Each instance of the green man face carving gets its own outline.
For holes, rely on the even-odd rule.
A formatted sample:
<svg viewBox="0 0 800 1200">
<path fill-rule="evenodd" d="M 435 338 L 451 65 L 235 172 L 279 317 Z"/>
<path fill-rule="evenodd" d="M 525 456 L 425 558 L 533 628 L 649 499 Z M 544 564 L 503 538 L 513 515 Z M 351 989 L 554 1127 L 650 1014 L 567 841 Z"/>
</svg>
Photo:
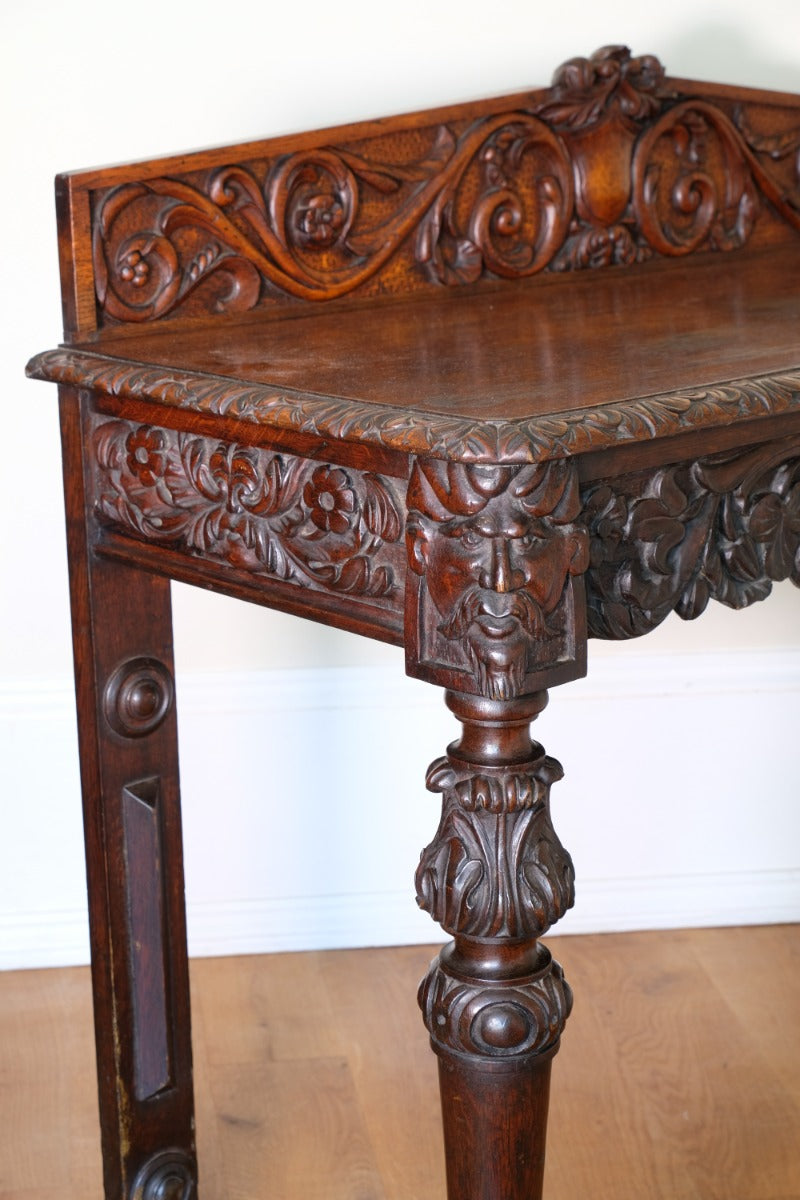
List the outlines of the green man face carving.
<svg viewBox="0 0 800 1200">
<path fill-rule="evenodd" d="M 532 642 L 551 636 L 548 619 L 559 606 L 568 576 L 585 570 L 587 559 L 587 534 L 572 524 L 580 506 L 573 474 L 564 463 L 517 467 L 473 466 L 435 462 L 416 465 L 409 489 L 408 545 L 412 569 L 424 576 L 427 593 L 439 617 L 435 632 L 447 641 L 461 644 L 483 694 L 500 700 L 523 693 Z"/>
</svg>

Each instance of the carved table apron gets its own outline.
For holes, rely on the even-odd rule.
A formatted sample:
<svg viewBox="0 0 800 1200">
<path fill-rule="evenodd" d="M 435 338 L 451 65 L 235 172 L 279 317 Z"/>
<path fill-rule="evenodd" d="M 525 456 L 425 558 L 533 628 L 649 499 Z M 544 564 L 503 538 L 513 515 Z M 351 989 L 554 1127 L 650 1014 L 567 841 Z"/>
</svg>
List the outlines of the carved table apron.
<svg viewBox="0 0 800 1200">
<path fill-rule="evenodd" d="M 57 186 L 66 344 L 33 360 L 28 372 L 60 385 L 105 1187 L 109 1200 L 187 1199 L 197 1189 L 169 581 L 181 579 L 404 646 L 408 673 L 442 686 L 462 734 L 428 770 L 428 787 L 442 796 L 442 820 L 416 871 L 417 902 L 453 936 L 420 985 L 420 1008 L 439 1062 L 450 1200 L 535 1200 L 541 1195 L 550 1067 L 571 1008 L 571 989 L 540 938 L 574 902 L 574 868 L 550 821 L 550 789 L 563 772 L 530 735 L 550 687 L 585 674 L 587 637 L 626 638 L 646 633 L 673 611 L 691 619 L 713 598 L 738 608 L 766 596 L 774 579 L 800 581 L 800 355 L 797 351 L 800 105 L 796 98 L 666 79 L 657 60 L 613 47 L 563 65 L 549 90 L 326 132 L 59 178 Z"/>
</svg>

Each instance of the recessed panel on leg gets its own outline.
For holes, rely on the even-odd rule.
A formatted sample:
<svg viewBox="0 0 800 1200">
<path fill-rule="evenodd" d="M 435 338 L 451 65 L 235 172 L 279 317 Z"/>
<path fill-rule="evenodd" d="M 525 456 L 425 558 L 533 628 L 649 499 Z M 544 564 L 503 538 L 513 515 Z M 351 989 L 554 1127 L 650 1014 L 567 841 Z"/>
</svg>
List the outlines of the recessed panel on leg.
<svg viewBox="0 0 800 1200">
<path fill-rule="evenodd" d="M 172 1060 L 167 969 L 165 955 L 168 934 L 165 925 L 159 778 L 151 778 L 126 785 L 122 794 L 130 978 L 133 1020 L 134 1086 L 137 1099 L 147 1099 L 172 1083 Z"/>
<path fill-rule="evenodd" d="M 62 399 L 62 427 L 77 704 L 88 887 L 99 1102 L 106 1200 L 187 1200 L 196 1187 L 189 992 L 169 581 L 136 567 L 101 557 L 96 548 L 98 532 L 86 480 L 91 471 L 90 398 L 65 389 Z"/>
</svg>

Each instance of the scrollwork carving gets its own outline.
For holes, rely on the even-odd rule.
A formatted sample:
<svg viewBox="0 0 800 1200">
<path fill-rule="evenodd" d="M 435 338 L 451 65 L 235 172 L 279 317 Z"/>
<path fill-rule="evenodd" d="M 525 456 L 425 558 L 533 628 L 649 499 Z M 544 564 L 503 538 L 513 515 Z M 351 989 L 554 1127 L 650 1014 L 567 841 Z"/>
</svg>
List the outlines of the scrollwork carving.
<svg viewBox="0 0 800 1200">
<path fill-rule="evenodd" d="M 473 282 L 487 271 L 504 278 L 517 278 L 536 273 L 548 264 L 564 240 L 572 206 L 572 171 L 562 143 L 542 121 L 528 114 L 517 114 L 492 123 L 497 126 L 485 140 L 478 154 L 480 178 L 464 227 L 459 227 L 460 187 L 467 177 L 471 160 L 466 158 L 462 170 L 454 171 L 419 226 L 416 260 L 426 266 L 431 277 L 442 283 Z"/>
<path fill-rule="evenodd" d="M 732 250 L 746 243 L 754 226 L 759 207 L 757 179 L 761 171 L 733 123 L 715 105 L 693 100 L 676 105 L 639 139 L 632 162 L 633 206 L 641 231 L 648 245 L 662 255 L 682 255 L 691 253 L 705 243 L 711 249 Z"/>
<path fill-rule="evenodd" d="M 686 620 L 700 615 L 711 598 L 738 609 L 767 596 L 773 582 L 788 578 L 800 586 L 800 439 L 790 440 L 635 474 L 613 483 L 592 486 L 584 496 L 584 517 L 591 534 L 591 562 L 587 577 L 589 632 L 601 638 L 628 638 L 648 632 L 674 610 Z"/>
<path fill-rule="evenodd" d="M 656 254 L 674 256 L 701 250 L 731 250 L 748 240 L 765 196 L 785 221 L 800 230 L 800 179 L 773 165 L 791 158 L 789 134 L 770 138 L 750 130 L 747 118 L 711 101 L 676 95 L 655 56 L 634 57 L 626 47 L 612 46 L 562 65 L 543 99 L 471 121 L 455 112 L 450 122 L 409 131 L 416 159 L 396 129 L 351 145 L 324 145 L 193 174 L 128 182 L 97 198 L 93 230 L 96 292 L 102 314 L 116 321 L 150 321 L 180 310 L 240 312 L 276 299 L 329 300 L 361 288 L 386 268 L 403 280 L 401 290 L 423 286 L 424 276 L 438 284 L 472 283 L 482 277 L 516 278 L 542 271 L 625 265 Z"/>
<path fill-rule="evenodd" d="M 401 503 L 395 482 L 386 477 L 154 427 L 101 419 L 94 430 L 95 506 L 102 519 L 126 533 L 208 559 L 223 561 L 237 568 L 312 588 L 366 598 L 395 597 L 403 577 Z"/>
<path fill-rule="evenodd" d="M 737 124 L 721 106 L 706 100 L 683 98 L 670 88 L 659 61 L 651 56 L 633 58 L 625 47 L 610 46 L 587 59 L 572 59 L 556 72 L 551 95 L 535 111 L 561 135 L 571 155 L 576 175 L 576 214 L 566 240 L 552 264 L 557 270 L 627 264 L 656 255 L 679 256 L 702 250 L 730 251 L 743 245 L 751 235 L 761 208 L 760 195 L 766 197 L 788 223 L 800 229 L 800 175 L 779 181 L 764 161 L 771 147 L 760 138 L 746 135 L 744 120 Z"/>
<path fill-rule="evenodd" d="M 433 842 L 423 851 L 416 878 L 418 904 L 450 933 L 484 937 L 532 938 L 540 936 L 574 904 L 574 873 L 572 862 L 553 829 L 549 809 L 549 785 L 564 775 L 556 760 L 544 756 L 525 771 L 479 772 L 457 768 L 446 759 L 436 760 L 428 773 L 428 788 L 444 794 L 442 818 Z"/>
<path fill-rule="evenodd" d="M 571 206 L 571 169 L 560 142 L 540 120 L 523 113 L 490 118 L 465 132 L 459 140 L 446 126 L 432 130 L 430 146 L 419 162 L 394 164 L 367 159 L 345 148 L 322 148 L 294 154 L 272 165 L 262 185 L 244 164 L 218 169 L 200 185 L 169 177 L 119 186 L 104 198 L 94 224 L 94 252 L 98 299 L 103 310 L 117 321 L 153 320 L 181 306 L 200 285 L 217 276 L 220 285 L 211 291 L 211 310 L 244 311 L 256 305 L 265 293 L 309 300 L 332 299 L 355 290 L 379 272 L 411 232 L 418 227 L 418 257 L 442 283 L 476 278 L 484 269 L 509 277 L 531 274 L 545 266 L 562 241 Z M 458 186 L 477 159 L 484 181 L 463 234 L 456 232 Z M 377 196 L 377 218 L 360 219 L 364 192 Z M 396 199 L 389 209 L 379 201 L 388 195 Z M 524 188 L 514 184 L 518 173 L 526 176 Z"/>
</svg>

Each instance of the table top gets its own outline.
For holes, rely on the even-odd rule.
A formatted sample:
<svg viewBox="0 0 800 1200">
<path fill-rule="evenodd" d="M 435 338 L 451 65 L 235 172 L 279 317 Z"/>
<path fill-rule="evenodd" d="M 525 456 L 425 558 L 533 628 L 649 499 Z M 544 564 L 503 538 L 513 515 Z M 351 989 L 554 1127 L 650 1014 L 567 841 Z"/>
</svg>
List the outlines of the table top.
<svg viewBox="0 0 800 1200">
<path fill-rule="evenodd" d="M 175 408 L 232 414 L 249 423 L 383 443 L 396 449 L 421 450 L 449 457 L 526 459 L 598 448 L 630 438 L 668 436 L 686 428 L 709 427 L 770 413 L 800 409 L 800 292 L 797 288 L 800 244 L 747 255 L 708 255 L 680 261 L 656 261 L 598 274 L 551 275 L 488 290 L 456 290 L 378 304 L 352 301 L 322 308 L 308 306 L 279 315 L 258 313 L 180 328 L 168 325 L 120 330 L 44 356 L 39 371 L 120 394 L 134 392 Z"/>
<path fill-rule="evenodd" d="M 773 580 L 797 576 L 797 456 L 800 443 L 800 98 L 668 79 L 655 58 L 609 47 L 562 65 L 547 90 L 329 131 L 59 177 L 57 191 L 66 344 L 33 359 L 28 373 L 63 384 L 62 419 L 100 554 L 405 645 L 408 672 L 460 692 L 506 700 L 575 678 L 585 671 L 587 635 L 621 638 L 645 634 L 670 613 L 696 617 L 712 596 L 738 608 L 766 595 Z M 472 623 L 465 597 L 482 596 Z"/>
<path fill-rule="evenodd" d="M 551 88 L 331 130 L 60 177 L 57 183 L 65 324 L 69 345 L 41 356 L 29 368 L 37 376 L 93 390 L 100 406 L 137 400 L 158 407 L 148 418 L 179 428 L 221 416 L 220 433 L 263 443 L 293 437 L 314 454 L 313 439 L 377 454 L 423 455 L 468 462 L 528 462 L 607 450 L 799 411 L 800 98 L 668 78 L 657 59 L 612 46 L 558 68 Z"/>
</svg>

